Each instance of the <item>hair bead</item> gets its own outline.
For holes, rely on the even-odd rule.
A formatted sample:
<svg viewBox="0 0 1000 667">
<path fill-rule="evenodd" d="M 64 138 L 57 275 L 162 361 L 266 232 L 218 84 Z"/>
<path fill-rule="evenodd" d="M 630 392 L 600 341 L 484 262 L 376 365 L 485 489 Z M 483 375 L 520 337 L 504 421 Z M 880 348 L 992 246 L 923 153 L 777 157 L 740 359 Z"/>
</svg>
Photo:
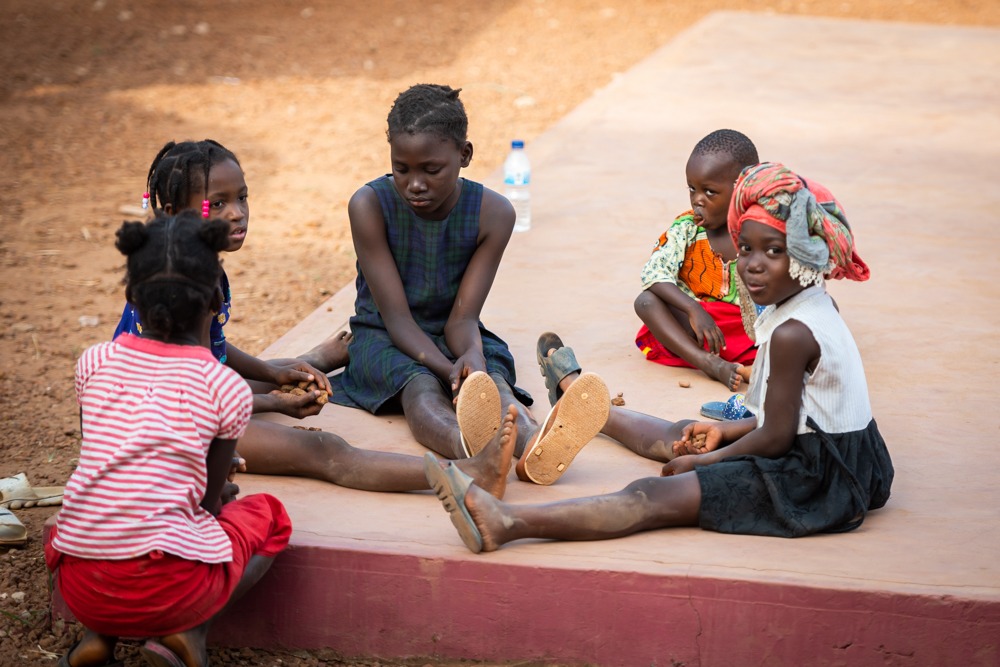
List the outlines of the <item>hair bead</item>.
<svg viewBox="0 0 1000 667">
<path fill-rule="evenodd" d="M 143 210 L 147 210 L 149 207 L 150 196 L 149 192 L 144 192 L 142 199 L 142 203 L 141 206 Z"/>
<path fill-rule="evenodd" d="M 202 217 L 206 219 L 210 217 L 210 201 L 206 198 L 202 203 Z"/>
</svg>

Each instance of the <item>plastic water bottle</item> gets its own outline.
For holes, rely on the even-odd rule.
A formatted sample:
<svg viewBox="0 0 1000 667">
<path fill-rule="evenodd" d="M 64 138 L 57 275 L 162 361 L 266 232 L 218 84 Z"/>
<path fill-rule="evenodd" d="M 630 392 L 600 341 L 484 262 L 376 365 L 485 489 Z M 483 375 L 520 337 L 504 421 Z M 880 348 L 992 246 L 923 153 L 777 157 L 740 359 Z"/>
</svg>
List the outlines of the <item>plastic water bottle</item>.
<svg viewBox="0 0 1000 667">
<path fill-rule="evenodd" d="M 529 160 L 524 149 L 524 142 L 520 140 L 514 140 L 511 144 L 511 150 L 506 158 L 503 166 L 505 195 L 513 205 L 516 215 L 516 219 L 514 227 L 515 232 L 528 231 L 531 227 L 530 189 L 531 171 Z"/>
</svg>

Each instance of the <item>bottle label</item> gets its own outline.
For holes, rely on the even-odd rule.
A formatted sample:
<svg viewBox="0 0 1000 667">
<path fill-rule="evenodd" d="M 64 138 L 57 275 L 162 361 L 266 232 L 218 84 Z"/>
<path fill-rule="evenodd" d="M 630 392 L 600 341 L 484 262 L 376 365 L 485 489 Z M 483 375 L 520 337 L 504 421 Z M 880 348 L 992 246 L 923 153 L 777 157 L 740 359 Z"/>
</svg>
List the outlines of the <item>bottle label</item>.
<svg viewBox="0 0 1000 667">
<path fill-rule="evenodd" d="M 504 182 L 506 185 L 519 186 L 530 185 L 531 176 L 530 172 L 514 172 L 505 174 Z"/>
</svg>

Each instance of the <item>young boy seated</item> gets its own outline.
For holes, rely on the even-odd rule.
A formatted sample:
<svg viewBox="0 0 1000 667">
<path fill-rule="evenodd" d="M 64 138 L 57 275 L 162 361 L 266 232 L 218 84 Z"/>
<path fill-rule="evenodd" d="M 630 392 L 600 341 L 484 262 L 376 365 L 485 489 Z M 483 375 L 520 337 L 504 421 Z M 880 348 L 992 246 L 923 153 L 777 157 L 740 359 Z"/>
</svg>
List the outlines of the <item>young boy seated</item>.
<svg viewBox="0 0 1000 667">
<path fill-rule="evenodd" d="M 747 379 L 757 348 L 746 332 L 741 314 L 737 272 L 735 268 L 737 252 L 727 228 L 727 217 L 734 184 L 743 168 L 760 162 L 753 142 L 739 131 L 723 129 L 711 133 L 696 144 L 686 165 L 686 176 L 692 209 L 678 216 L 658 240 L 641 274 L 643 292 L 634 301 L 635 311 L 644 324 L 636 336 L 636 344 L 649 360 L 666 365 L 697 368 L 735 391 Z"/>
</svg>

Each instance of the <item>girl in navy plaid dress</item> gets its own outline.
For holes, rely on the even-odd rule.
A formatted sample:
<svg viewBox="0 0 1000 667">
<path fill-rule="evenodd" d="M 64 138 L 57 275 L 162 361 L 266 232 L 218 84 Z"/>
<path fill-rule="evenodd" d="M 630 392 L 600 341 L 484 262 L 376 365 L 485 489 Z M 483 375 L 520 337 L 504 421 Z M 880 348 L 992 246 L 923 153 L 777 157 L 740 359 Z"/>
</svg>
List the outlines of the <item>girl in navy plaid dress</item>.
<svg viewBox="0 0 1000 667">
<path fill-rule="evenodd" d="M 416 441 L 451 460 L 475 454 L 490 442 L 501 427 L 501 417 L 513 420 L 514 454 L 532 462 L 529 466 L 518 465 L 518 476 L 526 481 L 550 485 L 561 475 L 577 452 L 598 433 L 605 418 L 589 418 L 611 407 L 607 389 L 600 377 L 589 373 L 562 394 L 541 428 L 526 408 L 533 400 L 515 385 L 515 363 L 505 342 L 485 327 L 479 318 L 513 229 L 516 214 L 507 198 L 459 175 L 472 159 L 473 147 L 467 138 L 468 120 L 457 89 L 423 83 L 399 94 L 387 118 L 392 173 L 365 184 L 351 199 L 348 210 L 358 262 L 357 291 L 348 366 L 332 383 L 344 391 L 335 391 L 333 401 L 375 412 L 387 405 L 402 409 Z"/>
</svg>

